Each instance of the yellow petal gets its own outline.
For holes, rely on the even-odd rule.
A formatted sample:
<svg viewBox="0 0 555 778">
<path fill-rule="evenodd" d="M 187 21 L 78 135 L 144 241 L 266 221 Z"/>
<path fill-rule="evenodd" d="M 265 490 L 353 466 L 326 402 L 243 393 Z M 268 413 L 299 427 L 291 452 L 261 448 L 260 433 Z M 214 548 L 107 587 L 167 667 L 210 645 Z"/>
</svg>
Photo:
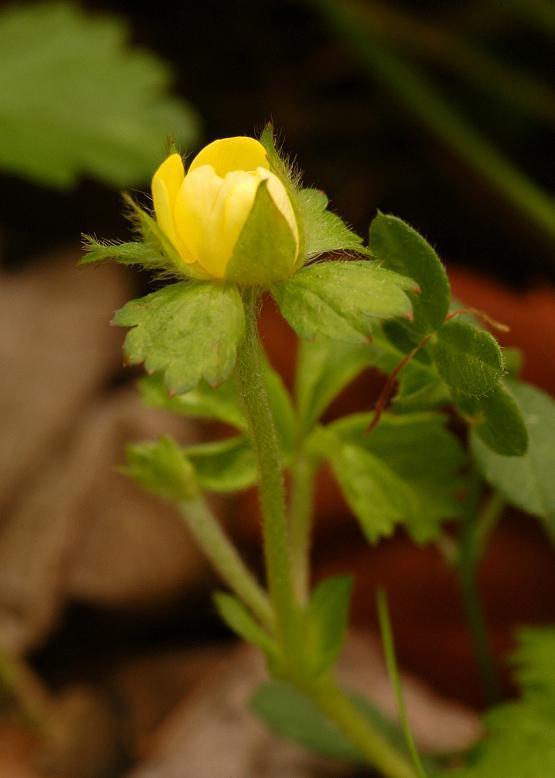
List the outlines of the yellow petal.
<svg viewBox="0 0 555 778">
<path fill-rule="evenodd" d="M 228 173 L 234 171 L 253 171 L 260 167 L 269 170 L 269 164 L 265 150 L 261 143 L 253 138 L 245 136 L 238 136 L 214 141 L 202 149 L 193 160 L 189 168 L 189 172 L 203 165 L 211 165 L 219 176 L 224 177 Z"/>
<path fill-rule="evenodd" d="M 159 167 L 153 176 L 151 185 L 154 208 L 157 222 L 160 228 L 171 241 L 176 245 L 176 234 L 173 215 L 176 195 L 184 179 L 184 167 L 180 154 L 174 153 L 167 158 Z"/>
</svg>

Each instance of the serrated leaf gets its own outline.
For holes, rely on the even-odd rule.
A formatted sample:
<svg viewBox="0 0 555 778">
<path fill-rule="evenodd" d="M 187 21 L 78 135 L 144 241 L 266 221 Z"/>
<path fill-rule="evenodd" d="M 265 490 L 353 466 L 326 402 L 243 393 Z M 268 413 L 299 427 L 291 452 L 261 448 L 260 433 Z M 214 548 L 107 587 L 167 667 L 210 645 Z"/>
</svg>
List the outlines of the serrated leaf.
<svg viewBox="0 0 555 778">
<path fill-rule="evenodd" d="M 246 222 L 240 234 L 225 273 L 226 281 L 249 285 L 267 287 L 277 280 L 285 279 L 294 272 L 297 247 L 295 237 L 288 222 L 276 205 L 268 190 L 267 181 L 262 181 L 257 190 L 253 206 Z"/>
<path fill-rule="evenodd" d="M 393 533 L 395 525 L 416 515 L 418 505 L 411 488 L 387 466 L 375 456 L 364 449 L 354 445 L 344 444 L 335 447 L 335 452 L 330 461 L 334 474 L 341 487 L 347 503 L 358 520 L 367 539 L 372 543 Z"/>
<path fill-rule="evenodd" d="M 302 432 L 308 432 L 319 418 L 333 399 L 360 373 L 369 365 L 371 360 L 369 348 L 365 345 L 345 343 L 320 337 L 311 341 L 301 340 L 299 345 L 296 374 L 296 395 Z"/>
<path fill-rule="evenodd" d="M 398 413 L 408 413 L 426 411 L 448 404 L 451 400 L 451 394 L 448 388 L 440 378 L 436 371 L 416 360 L 411 360 L 402 370 L 399 376 L 398 389 L 392 403 L 393 410 Z"/>
<path fill-rule="evenodd" d="M 348 228 L 340 217 L 327 209 L 328 203 L 328 198 L 322 191 L 309 188 L 300 190 L 297 194 L 301 216 L 304 225 L 305 247 L 305 257 L 309 259 L 324 254 L 342 251 L 364 254 L 369 254 L 368 250 L 363 244 L 362 238 Z"/>
<path fill-rule="evenodd" d="M 128 31 L 122 19 L 85 13 L 73 4 L 52 2 L 12 8 L 3 12 L 0 18 L 0 167 L 51 186 L 64 187 L 72 185 L 80 175 L 89 174 L 119 187 L 143 182 L 159 162 L 165 138 L 171 135 L 186 147 L 197 137 L 198 121 L 194 113 L 184 102 L 168 96 L 169 70 L 154 56 L 127 46 Z"/>
<path fill-rule="evenodd" d="M 202 488 L 212 492 L 227 493 L 243 490 L 255 484 L 257 480 L 257 468 L 255 456 L 251 446 L 246 438 L 239 436 L 218 441 L 204 443 L 187 447 L 185 453 L 188 459 L 194 467 L 197 478 Z"/>
<path fill-rule="evenodd" d="M 494 387 L 493 391 L 483 397 L 463 397 L 458 399 L 457 406 L 459 411 L 467 421 L 475 433 L 492 451 L 505 456 L 521 456 L 526 453 L 528 442 L 528 435 L 524 419 L 519 407 L 507 387 L 501 383 Z"/>
<path fill-rule="evenodd" d="M 366 534 L 372 542 L 381 534 L 390 534 L 397 523 L 403 522 L 412 538 L 419 543 L 427 542 L 436 537 L 442 521 L 460 516 L 462 508 L 457 496 L 461 483 L 460 472 L 465 461 L 465 455 L 456 437 L 446 429 L 446 417 L 441 414 L 427 413 L 410 414 L 397 416 L 386 412 L 382 417 L 379 424 L 369 435 L 365 434 L 373 414 L 354 414 L 332 423 L 328 428 L 334 437 L 324 444 L 329 446 L 327 455 L 335 472 L 341 485 L 348 488 L 354 497 L 346 496 L 353 511 L 369 529 Z M 357 454 L 343 462 L 334 438 L 355 449 Z M 380 522 L 379 511 L 381 516 L 388 517 L 387 522 Z M 358 452 L 367 453 L 369 459 Z M 375 525 L 375 533 L 369 530 Z M 333 464 L 337 457 L 339 465 Z"/>
<path fill-rule="evenodd" d="M 343 644 L 348 624 L 349 606 L 353 580 L 351 576 L 339 576 L 322 581 L 318 584 L 311 596 L 308 608 L 306 624 L 307 630 L 305 647 L 308 663 L 307 669 L 310 676 L 316 678 L 329 669 L 338 657 Z"/>
<path fill-rule="evenodd" d="M 554 673 L 555 629 L 531 629 L 520 635 L 519 646 L 513 659 L 517 666 L 517 678 L 524 687 L 521 699 L 501 705 L 486 714 L 485 721 L 488 734 L 485 739 L 473 753 L 468 766 L 453 773 L 453 778 L 526 778 L 545 778 L 555 774 L 555 692 Z"/>
<path fill-rule="evenodd" d="M 182 502 L 190 499 L 198 494 L 198 484 L 192 467 L 175 441 L 170 436 L 164 436 L 157 441 L 133 444 L 126 446 L 126 465 L 120 468 L 121 472 L 127 475 L 148 491 L 162 498 L 175 502 Z"/>
<path fill-rule="evenodd" d="M 276 646 L 274 641 L 268 633 L 256 622 L 240 600 L 233 595 L 223 592 L 217 592 L 212 596 L 220 616 L 230 629 L 246 641 L 255 645 L 271 656 L 276 655 Z"/>
<path fill-rule="evenodd" d="M 385 267 L 416 280 L 421 293 L 411 295 L 413 306 L 414 318 L 410 328 L 421 337 L 437 329 L 443 322 L 449 310 L 450 296 L 450 287 L 446 272 L 435 251 L 419 233 L 396 216 L 378 213 L 370 227 L 369 246 L 373 256 L 384 263 Z"/>
<path fill-rule="evenodd" d="M 496 340 L 486 330 L 481 330 L 461 321 L 453 320 L 445 323 L 438 331 L 430 346 L 438 372 L 447 385 L 456 393 L 473 396 L 482 396 L 490 393 L 503 376 L 504 368 L 501 350 Z"/>
<path fill-rule="evenodd" d="M 499 491 L 510 503 L 523 510 L 544 519 L 552 535 L 555 536 L 555 449 L 554 443 L 555 438 L 555 404 L 551 397 L 531 385 L 511 380 L 508 384 L 524 418 L 528 434 L 528 450 L 522 457 L 509 457 L 496 454 L 481 441 L 476 433 L 471 434 L 471 447 L 478 466 L 487 481 Z"/>
<path fill-rule="evenodd" d="M 240 408 L 240 404 L 235 384 L 232 380 L 227 381 L 217 387 L 211 387 L 202 380 L 195 389 L 189 391 L 184 394 L 174 395 L 169 392 L 165 384 L 162 374 L 156 373 L 150 376 L 144 376 L 138 383 L 142 399 L 147 405 L 163 409 L 181 416 L 192 418 L 216 420 L 230 425 L 242 431 L 246 431 L 247 425 Z"/>
<path fill-rule="evenodd" d="M 382 268 L 377 264 L 369 261 L 318 262 L 301 270 L 287 281 L 274 285 L 272 292 L 284 317 L 300 336 L 309 339 L 318 335 L 354 343 L 366 343 L 371 333 L 373 324 L 376 320 L 400 316 L 411 316 L 411 304 L 405 291 L 413 285 L 410 280 Z"/>
<path fill-rule="evenodd" d="M 117 325 L 132 328 L 125 338 L 124 353 L 130 364 L 144 363 L 148 371 L 163 373 L 165 382 L 169 389 L 179 393 L 195 388 L 203 378 L 209 385 L 218 385 L 229 377 L 235 364 L 237 349 L 244 335 L 245 321 L 242 301 L 236 288 L 212 283 L 195 283 L 180 282 L 165 287 L 140 299 L 129 301 L 113 318 Z"/>
</svg>

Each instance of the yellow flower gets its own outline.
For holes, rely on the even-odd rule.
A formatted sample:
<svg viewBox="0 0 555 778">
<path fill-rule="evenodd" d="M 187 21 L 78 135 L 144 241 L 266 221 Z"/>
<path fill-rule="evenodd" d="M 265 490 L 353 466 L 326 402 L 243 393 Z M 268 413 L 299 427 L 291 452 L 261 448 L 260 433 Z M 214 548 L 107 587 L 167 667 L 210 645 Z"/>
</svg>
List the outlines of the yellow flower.
<svg viewBox="0 0 555 778">
<path fill-rule="evenodd" d="M 270 169 L 265 149 L 257 140 L 249 137 L 235 137 L 215 141 L 206 146 L 193 160 L 186 174 L 180 154 L 173 153 L 161 164 L 152 179 L 152 193 L 155 213 L 158 225 L 177 250 L 184 262 L 190 264 L 197 263 L 210 276 L 220 279 L 225 277 L 226 269 L 234 251 L 237 241 L 254 205 L 256 192 L 264 181 L 274 204 L 285 219 L 293 233 L 298 253 L 298 230 L 292 205 L 283 183 Z M 292 257 L 292 273 L 296 257 Z"/>
</svg>

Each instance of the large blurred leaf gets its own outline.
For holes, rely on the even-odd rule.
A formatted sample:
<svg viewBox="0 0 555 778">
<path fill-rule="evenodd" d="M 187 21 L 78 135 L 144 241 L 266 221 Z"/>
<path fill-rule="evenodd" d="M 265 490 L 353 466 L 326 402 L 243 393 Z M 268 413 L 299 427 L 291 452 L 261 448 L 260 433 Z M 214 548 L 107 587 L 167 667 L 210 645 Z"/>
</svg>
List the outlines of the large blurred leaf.
<svg viewBox="0 0 555 778">
<path fill-rule="evenodd" d="M 170 136 L 186 147 L 197 136 L 197 119 L 192 110 L 181 101 L 167 95 L 170 72 L 154 55 L 128 48 L 126 25 L 117 18 L 87 14 L 72 5 L 61 3 L 47 3 L 13 8 L 0 14 L 0 166 L 10 171 L 55 187 L 68 187 L 82 174 L 92 175 L 120 187 L 143 182 L 151 173 L 163 154 L 165 140 Z"/>
<path fill-rule="evenodd" d="M 509 381 L 509 386 L 524 418 L 528 433 L 528 448 L 526 454 L 520 457 L 502 456 L 492 451 L 474 432 L 471 439 L 472 449 L 479 467 L 486 479 L 512 504 L 531 514 L 541 517 L 546 521 L 553 536 L 555 535 L 555 405 L 552 398 L 538 389 L 527 384 L 515 381 Z"/>
</svg>

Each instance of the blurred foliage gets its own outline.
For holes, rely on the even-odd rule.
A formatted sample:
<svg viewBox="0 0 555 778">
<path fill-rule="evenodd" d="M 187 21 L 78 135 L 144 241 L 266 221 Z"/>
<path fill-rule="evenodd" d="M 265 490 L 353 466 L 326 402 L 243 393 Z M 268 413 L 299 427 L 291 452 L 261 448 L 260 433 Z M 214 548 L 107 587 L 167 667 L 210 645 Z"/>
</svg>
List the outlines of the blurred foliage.
<svg viewBox="0 0 555 778">
<path fill-rule="evenodd" d="M 88 174 L 120 188 L 146 180 L 164 153 L 164 139 L 169 137 L 186 146 L 198 135 L 198 120 L 194 111 L 181 100 L 169 96 L 170 71 L 155 55 L 129 48 L 127 25 L 118 18 L 86 14 L 70 4 L 48 3 L 4 10 L 0 16 L 0 167 L 43 184 L 61 188 L 71 186 L 81 174 Z"/>
</svg>

